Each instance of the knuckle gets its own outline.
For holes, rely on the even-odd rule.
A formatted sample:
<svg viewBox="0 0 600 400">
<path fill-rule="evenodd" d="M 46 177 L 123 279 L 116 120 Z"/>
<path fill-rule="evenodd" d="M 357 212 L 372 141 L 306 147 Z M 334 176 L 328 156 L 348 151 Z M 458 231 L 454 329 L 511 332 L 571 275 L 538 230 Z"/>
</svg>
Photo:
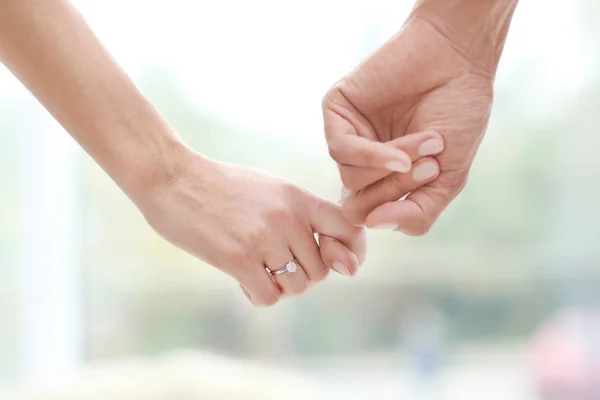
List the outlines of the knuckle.
<svg viewBox="0 0 600 400">
<path fill-rule="evenodd" d="M 321 105 L 323 109 L 328 109 L 337 104 L 345 97 L 341 94 L 340 88 L 344 83 L 344 79 L 335 84 L 326 92 L 321 101 Z"/>
<path fill-rule="evenodd" d="M 416 226 L 411 233 L 412 236 L 423 236 L 427 234 L 431 229 L 433 225 L 427 222 L 423 222 Z"/>
<path fill-rule="evenodd" d="M 406 184 L 404 181 L 404 175 L 399 173 L 393 173 L 388 179 L 388 185 L 387 185 L 391 192 L 395 194 L 402 194 L 407 192 L 407 189 Z"/>
<path fill-rule="evenodd" d="M 267 215 L 267 220 L 272 223 L 281 224 L 291 219 L 292 217 L 292 212 L 291 208 L 285 206 L 285 205 L 281 204 L 281 205 L 274 206 L 268 210 Z"/>
<path fill-rule="evenodd" d="M 335 161 L 339 161 L 340 160 L 342 156 L 340 152 L 338 144 L 336 139 L 328 139 L 328 153 L 331 158 Z"/>
<path fill-rule="evenodd" d="M 289 292 L 291 295 L 298 296 L 303 294 L 307 292 L 309 288 L 309 284 L 307 279 L 301 283 L 296 284 L 291 286 Z"/>
<path fill-rule="evenodd" d="M 315 201 L 314 208 L 318 215 L 329 215 L 341 212 L 341 205 L 335 203 L 327 199 L 320 198 L 316 198 Z"/>
<path fill-rule="evenodd" d="M 273 290 L 266 293 L 265 292 L 261 298 L 261 305 L 265 307 L 269 307 L 273 306 L 278 303 L 281 297 L 280 293 L 274 290 Z"/>
<path fill-rule="evenodd" d="M 323 110 L 325 110 L 329 108 L 332 102 L 332 99 L 335 88 L 330 88 L 321 99 L 321 106 Z"/>
<path fill-rule="evenodd" d="M 249 254 L 248 247 L 236 245 L 231 247 L 225 251 L 225 257 L 227 261 L 227 264 L 240 267 L 241 266 L 245 266 L 249 261 Z"/>
<path fill-rule="evenodd" d="M 310 277 L 311 281 L 312 282 L 316 283 L 324 281 L 327 277 L 329 275 L 330 269 L 325 267 L 320 267 L 313 272 Z"/>
<path fill-rule="evenodd" d="M 341 208 L 344 203 L 345 202 L 350 198 L 353 196 L 356 191 L 353 191 L 343 186 L 340 195 L 340 199 L 338 203 L 338 212 L 341 212 Z"/>
<path fill-rule="evenodd" d="M 348 171 L 340 170 L 340 176 L 342 183 L 344 187 L 352 191 L 356 191 L 361 189 L 363 188 L 360 184 L 359 180 L 357 179 L 356 175 L 349 172 Z"/>
<path fill-rule="evenodd" d="M 267 229 L 267 225 L 263 223 L 264 224 L 259 224 L 251 230 L 247 238 L 247 242 L 251 247 L 252 250 L 258 245 L 264 242 L 268 235 L 269 230 Z"/>
<path fill-rule="evenodd" d="M 344 216 L 350 224 L 357 226 L 360 225 L 364 225 L 367 214 L 364 210 L 364 208 L 361 203 L 360 198 L 351 198 L 343 204 L 342 212 Z"/>
<path fill-rule="evenodd" d="M 456 197 L 457 196 L 463 191 L 466 186 L 467 182 L 467 178 L 465 176 L 455 187 L 457 188 L 451 194 L 452 198 Z"/>
<path fill-rule="evenodd" d="M 427 217 L 428 216 L 423 216 L 418 222 L 409 228 L 405 229 L 401 231 L 411 236 L 423 236 L 427 234 L 431 229 L 433 227 L 434 221 Z"/>
<path fill-rule="evenodd" d="M 286 199 L 292 196 L 292 198 L 296 198 L 298 196 L 303 194 L 303 189 L 297 185 L 291 182 L 286 181 L 282 183 L 282 187 L 283 191 L 286 195 Z"/>
<path fill-rule="evenodd" d="M 369 151 L 362 151 L 360 154 L 360 158 L 361 158 L 364 165 L 372 165 L 375 161 L 375 157 L 373 153 Z"/>
<path fill-rule="evenodd" d="M 451 192 L 456 194 L 460 193 L 465 186 L 470 172 L 468 167 L 462 167 L 464 168 L 443 173 L 440 176 L 440 181 L 442 185 L 448 188 L 451 188 Z"/>
<path fill-rule="evenodd" d="M 311 203 L 310 208 L 310 213 L 309 220 L 315 220 L 329 219 L 344 215 L 342 214 L 342 205 L 333 202 L 327 199 L 317 197 L 313 199 L 313 203 Z M 342 202 L 344 201 L 342 198 Z"/>
<path fill-rule="evenodd" d="M 241 254 L 247 257 L 249 253 L 255 252 L 263 247 L 265 243 L 268 239 L 270 234 L 268 227 L 268 224 L 265 220 L 264 222 L 256 223 L 251 226 L 247 226 L 242 234 L 237 240 L 237 244 L 234 248 L 237 255 Z"/>
</svg>

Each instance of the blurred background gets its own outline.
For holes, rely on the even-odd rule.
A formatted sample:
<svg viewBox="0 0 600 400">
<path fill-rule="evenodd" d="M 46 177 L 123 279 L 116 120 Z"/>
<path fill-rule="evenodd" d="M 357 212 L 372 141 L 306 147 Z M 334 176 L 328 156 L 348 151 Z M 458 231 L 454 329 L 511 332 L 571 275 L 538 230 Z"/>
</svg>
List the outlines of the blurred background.
<svg viewBox="0 0 600 400">
<path fill-rule="evenodd" d="M 310 293 L 268 309 L 252 309 L 232 279 L 170 246 L 151 231 L 133 205 L 5 69 L 0 70 L 0 399 L 293 399 L 297 398 L 398 399 L 589 399 L 600 393 L 600 207 L 600 133 L 600 4 L 594 0 L 567 1 L 527 0 L 519 5 L 499 71 L 493 118 L 467 187 L 426 238 L 412 238 L 388 232 L 369 232 L 369 259 L 354 280 L 334 275 Z M 217 1 L 77 0 L 76 5 L 111 52 L 181 134 L 197 150 L 219 160 L 258 167 L 283 176 L 335 200 L 341 190 L 335 165 L 329 160 L 322 132 L 320 100 L 328 87 L 401 28 L 413 0 Z"/>
</svg>

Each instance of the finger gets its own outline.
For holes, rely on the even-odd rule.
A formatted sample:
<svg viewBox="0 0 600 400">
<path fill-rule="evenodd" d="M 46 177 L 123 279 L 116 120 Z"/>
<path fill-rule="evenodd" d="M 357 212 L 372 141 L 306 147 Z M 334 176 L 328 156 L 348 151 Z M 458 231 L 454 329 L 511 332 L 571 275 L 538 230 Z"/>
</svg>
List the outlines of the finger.
<svg viewBox="0 0 600 400">
<path fill-rule="evenodd" d="M 437 155 L 443 151 L 444 143 L 442 135 L 433 131 L 426 131 L 406 135 L 386 143 L 386 145 L 394 147 L 405 152 L 411 159 L 413 163 L 423 157 Z M 339 165 L 339 170 L 341 179 L 345 187 L 355 191 L 360 190 L 371 184 L 387 176 L 391 173 L 388 169 L 383 169 L 360 167 L 349 165 Z"/>
<path fill-rule="evenodd" d="M 308 277 L 303 269 L 302 265 L 298 263 L 298 268 L 293 272 L 284 272 L 275 276 L 272 276 L 273 281 L 276 282 L 281 289 L 282 294 L 287 297 L 298 295 L 304 293 L 309 288 L 310 282 Z M 288 263 L 296 259 L 296 258 L 289 249 L 278 253 L 270 253 L 265 256 L 265 265 L 271 272 L 275 272 L 284 268 L 285 268 Z"/>
<path fill-rule="evenodd" d="M 383 204 L 372 211 L 366 218 L 366 225 L 370 227 L 386 227 L 400 231 L 410 235 L 420 236 L 427 233 L 440 215 L 452 200 L 461 192 L 466 182 L 467 172 L 441 174 L 439 178 L 427 185 L 421 187 L 410 194 L 405 200 Z"/>
<path fill-rule="evenodd" d="M 311 225 L 314 232 L 335 238 L 341 242 L 352 253 L 356 256 L 359 266 L 364 262 L 366 253 L 366 242 L 364 229 L 351 225 L 344 216 L 340 205 L 323 198 L 318 198 L 313 204 L 312 208 L 308 212 Z M 334 264 L 325 263 L 332 269 Z M 352 265 L 344 265 L 350 270 Z M 342 262 L 344 260 L 334 260 Z"/>
<path fill-rule="evenodd" d="M 385 144 L 390 145 L 403 151 L 414 161 L 426 156 L 431 156 L 439 154 L 444 150 L 444 141 L 443 137 L 440 133 L 433 131 L 425 131 L 408 134 L 395 139 Z"/>
<path fill-rule="evenodd" d="M 248 291 L 244 288 L 244 286 L 240 284 L 241 285 L 239 285 L 243 293 L 248 300 L 252 303 L 252 298 Z"/>
<path fill-rule="evenodd" d="M 306 230 L 298 229 L 294 238 L 291 238 L 290 243 L 291 252 L 293 253 L 306 274 L 310 282 L 313 284 L 323 281 L 327 276 L 330 270 L 328 266 L 322 261 L 320 250 L 313 232 L 307 228 Z"/>
<path fill-rule="evenodd" d="M 338 164 L 387 169 L 391 171 L 398 171 L 405 172 L 410 170 L 411 163 L 408 155 L 401 151 L 378 141 L 368 121 L 364 120 L 356 110 L 347 111 L 345 107 L 339 107 L 334 104 L 324 107 L 324 115 L 325 131 L 330 155 Z"/>
<path fill-rule="evenodd" d="M 411 164 L 410 157 L 404 152 L 384 143 L 374 141 L 355 135 L 348 134 L 344 136 L 329 141 L 329 152 L 331 156 L 338 164 L 382 169 L 399 172 L 406 172 L 410 170 Z"/>
<path fill-rule="evenodd" d="M 341 242 L 334 237 L 323 235 L 319 235 L 319 241 L 321 257 L 325 264 L 340 274 L 350 277 L 356 275 L 359 268 L 358 258 Z"/>
<path fill-rule="evenodd" d="M 238 281 L 244 292 L 254 306 L 261 307 L 271 306 L 277 303 L 281 296 L 281 292 L 265 269 L 263 265 L 256 265 L 244 275 L 238 278 Z"/>
<path fill-rule="evenodd" d="M 379 206 L 386 203 L 398 200 L 425 184 L 435 179 L 439 173 L 439 166 L 436 160 L 430 157 L 426 157 L 417 162 L 410 173 L 406 174 L 395 173 L 365 188 L 346 197 L 343 204 L 343 209 L 345 217 L 353 224 L 364 224 L 366 218 L 369 213 Z"/>
</svg>

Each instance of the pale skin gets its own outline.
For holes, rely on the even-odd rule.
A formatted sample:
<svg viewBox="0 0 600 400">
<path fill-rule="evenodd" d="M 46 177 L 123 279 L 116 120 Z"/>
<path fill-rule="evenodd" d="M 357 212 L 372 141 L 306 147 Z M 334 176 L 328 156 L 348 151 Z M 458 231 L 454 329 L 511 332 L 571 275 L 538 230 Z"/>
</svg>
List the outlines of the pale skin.
<svg viewBox="0 0 600 400">
<path fill-rule="evenodd" d="M 428 232 L 442 212 L 464 187 L 478 148 L 487 128 L 492 104 L 494 79 L 510 23 L 518 0 L 419 0 L 400 33 L 334 86 L 323 100 L 325 131 L 331 155 L 338 164 L 342 180 L 347 190 L 342 199 L 344 213 L 353 225 L 396 230 L 412 235 L 422 235 Z M 409 174 L 391 172 L 388 166 L 395 163 L 397 157 L 388 149 L 398 147 L 406 138 L 424 133 L 440 135 L 446 149 L 436 157 L 423 158 L 413 167 L 412 174 L 435 175 L 424 184 L 417 183 Z M 440 143 L 428 142 L 427 149 L 439 149 Z"/>
<path fill-rule="evenodd" d="M 401 34 L 331 90 L 324 101 L 325 128 L 332 156 L 339 162 L 344 183 L 355 191 L 347 195 L 343 207 L 278 178 L 256 170 L 214 161 L 189 148 L 105 50 L 79 14 L 66 0 L 0 0 L 0 59 L 96 161 L 135 204 L 152 227 L 168 241 L 237 279 L 249 300 L 256 306 L 271 306 L 284 297 L 300 294 L 325 278 L 331 268 L 346 276 L 354 276 L 365 257 L 366 248 L 363 225 L 402 224 L 401 230 L 422 234 L 462 186 L 474 152 L 486 126 L 491 102 L 491 80 L 499 57 L 505 24 L 495 30 L 480 43 L 473 40 L 470 30 L 443 35 L 443 18 L 462 20 L 464 12 L 473 21 L 489 18 L 505 21 L 513 13 L 494 6 L 494 13 L 467 0 L 420 1 Z M 270 277 L 266 268 L 277 270 L 294 258 L 302 265 L 298 272 Z M 420 16 L 443 15 L 436 26 Z M 449 63 L 449 71 L 428 64 L 441 60 Z M 447 43 L 467 41 L 468 45 L 462 51 Z M 411 192 L 405 203 L 391 202 Z M 450 11 L 439 5 L 447 1 Z"/>
<path fill-rule="evenodd" d="M 263 172 L 212 160 L 189 148 L 111 57 L 76 10 L 65 0 L 1 0 L 0 5 L 0 59 L 108 174 L 139 209 L 151 227 L 171 243 L 214 266 L 238 281 L 249 300 L 256 306 L 271 306 L 283 298 L 300 294 L 325 278 L 331 269 L 347 276 L 354 276 L 365 259 L 366 246 L 363 229 L 351 225 L 344 217 L 339 205 L 279 178 Z M 399 158 L 399 170 L 409 171 L 411 162 L 407 153 L 419 143 L 412 138 L 406 141 L 406 151 L 392 150 Z M 292 274 L 285 273 L 272 278 L 266 269 L 277 270 L 296 258 L 302 267 Z"/>
</svg>

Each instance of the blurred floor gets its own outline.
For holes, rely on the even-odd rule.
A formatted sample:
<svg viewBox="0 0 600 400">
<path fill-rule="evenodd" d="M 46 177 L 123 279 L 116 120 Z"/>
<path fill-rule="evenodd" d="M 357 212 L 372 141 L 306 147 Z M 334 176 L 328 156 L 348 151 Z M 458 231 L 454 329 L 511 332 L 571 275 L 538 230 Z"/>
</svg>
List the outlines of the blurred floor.
<svg viewBox="0 0 600 400">
<path fill-rule="evenodd" d="M 447 367 L 440 376 L 435 390 L 427 390 L 419 385 L 412 370 L 406 361 L 398 363 L 390 353 L 367 354 L 357 357 L 342 357 L 312 364 L 308 363 L 303 366 L 310 370 L 314 379 L 322 382 L 327 391 L 326 398 L 333 399 L 370 399 L 385 400 L 389 399 L 434 400 L 497 400 L 537 400 L 526 367 L 526 349 L 525 345 L 491 346 L 482 345 L 466 347 L 451 353 Z"/>
<path fill-rule="evenodd" d="M 321 359 L 303 359 L 283 367 L 276 365 L 267 366 L 200 353 L 181 353 L 150 359 L 125 360 L 91 367 L 60 385 L 53 385 L 46 389 L 35 388 L 36 395 L 28 394 L 9 398 L 21 400 L 73 400 L 97 398 L 117 398 L 125 400 L 151 399 L 162 400 L 183 399 L 187 400 L 240 399 L 350 399 L 471 400 L 536 400 L 526 370 L 526 348 L 522 345 L 499 346 L 495 344 L 461 348 L 450 355 L 447 368 L 440 377 L 437 391 L 427 391 L 415 384 L 413 371 L 405 360 L 399 363 L 391 353 L 371 353 Z"/>
</svg>

